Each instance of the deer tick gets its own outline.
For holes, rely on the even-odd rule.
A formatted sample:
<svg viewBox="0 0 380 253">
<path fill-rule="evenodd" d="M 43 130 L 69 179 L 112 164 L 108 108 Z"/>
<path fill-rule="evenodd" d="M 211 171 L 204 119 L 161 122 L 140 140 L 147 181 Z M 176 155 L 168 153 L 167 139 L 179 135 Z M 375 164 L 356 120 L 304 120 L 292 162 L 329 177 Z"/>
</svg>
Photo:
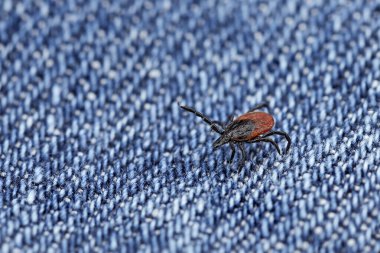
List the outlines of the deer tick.
<svg viewBox="0 0 380 253">
<path fill-rule="evenodd" d="M 241 152 L 242 157 L 240 160 L 238 167 L 238 171 L 240 172 L 247 158 L 243 143 L 251 143 L 266 142 L 271 144 L 276 148 L 277 152 L 281 155 L 280 149 L 277 143 L 268 137 L 274 135 L 284 136 L 287 141 L 286 154 L 289 150 L 291 145 L 291 140 L 288 134 L 283 131 L 273 131 L 272 129 L 274 125 L 274 119 L 272 115 L 258 110 L 268 106 L 268 103 L 263 103 L 256 106 L 246 113 L 234 119 L 231 116 L 226 123 L 211 120 L 203 114 L 190 107 L 182 105 L 179 105 L 181 108 L 194 114 L 202 119 L 206 123 L 211 126 L 211 129 L 221 135 L 213 144 L 213 148 L 216 149 L 228 143 L 232 151 L 231 156 L 228 162 L 232 163 L 235 153 L 236 144 Z"/>
</svg>

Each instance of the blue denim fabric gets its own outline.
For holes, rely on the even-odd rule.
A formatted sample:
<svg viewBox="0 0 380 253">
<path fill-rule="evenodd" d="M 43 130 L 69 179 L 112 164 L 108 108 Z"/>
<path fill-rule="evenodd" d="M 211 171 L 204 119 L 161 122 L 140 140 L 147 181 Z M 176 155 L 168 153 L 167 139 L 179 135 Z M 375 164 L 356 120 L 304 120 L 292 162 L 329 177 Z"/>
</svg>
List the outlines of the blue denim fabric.
<svg viewBox="0 0 380 253">
<path fill-rule="evenodd" d="M 0 4 L 0 252 L 230 252 L 380 252 L 380 1 L 375 1 L 204 1 L 91 1 L 76 0 L 60 1 L 24 1 L 2 0 Z M 216 120 L 225 120 L 231 114 L 236 116 L 267 100 L 276 121 L 275 129 L 287 131 L 294 142 L 288 155 L 280 156 L 270 144 L 245 144 L 249 158 L 241 173 L 237 174 L 238 153 L 232 165 L 226 164 L 231 152 L 228 145 L 214 152 L 211 142 L 219 136 L 197 117 L 179 109 L 177 102 L 192 106 Z M 273 137 L 284 150 L 287 141 L 280 137 Z"/>
</svg>

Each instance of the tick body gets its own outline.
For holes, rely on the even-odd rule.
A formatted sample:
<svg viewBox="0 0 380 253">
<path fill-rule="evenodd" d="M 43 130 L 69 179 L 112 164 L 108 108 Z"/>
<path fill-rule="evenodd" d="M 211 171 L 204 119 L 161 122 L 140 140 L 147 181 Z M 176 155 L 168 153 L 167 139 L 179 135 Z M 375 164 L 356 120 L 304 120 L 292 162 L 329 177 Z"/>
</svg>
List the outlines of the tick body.
<svg viewBox="0 0 380 253">
<path fill-rule="evenodd" d="M 236 130 L 236 128 L 232 128 L 235 125 L 235 126 L 244 125 L 244 122 L 251 127 L 250 132 L 246 138 L 244 135 L 243 139 L 239 138 L 235 141 L 250 141 L 254 139 L 259 136 L 268 132 L 273 128 L 274 124 L 274 118 L 270 114 L 263 112 L 250 112 L 240 116 L 235 120 L 232 122 L 236 124 L 230 124 L 232 127 L 231 129 L 227 128 L 226 130 L 232 130 L 230 131 Z M 237 126 L 237 130 L 239 130 L 239 128 Z"/>
<path fill-rule="evenodd" d="M 232 152 L 228 163 L 232 163 L 235 153 L 235 147 L 237 145 L 242 155 L 242 157 L 238 165 L 239 173 L 242 168 L 247 157 L 243 144 L 244 143 L 266 142 L 272 144 L 276 149 L 279 154 L 282 154 L 276 142 L 268 137 L 274 135 L 279 135 L 285 137 L 287 141 L 286 154 L 289 150 L 291 145 L 291 140 L 288 134 L 282 131 L 272 131 L 275 122 L 273 116 L 265 112 L 259 111 L 261 108 L 268 107 L 267 103 L 262 103 L 253 108 L 248 112 L 238 117 L 234 120 L 230 119 L 226 124 L 216 121 L 211 120 L 201 113 L 190 107 L 180 105 L 181 108 L 194 114 L 202 119 L 206 123 L 211 126 L 212 130 L 220 134 L 220 136 L 213 144 L 213 148 L 216 149 L 226 144 L 230 145 Z"/>
</svg>

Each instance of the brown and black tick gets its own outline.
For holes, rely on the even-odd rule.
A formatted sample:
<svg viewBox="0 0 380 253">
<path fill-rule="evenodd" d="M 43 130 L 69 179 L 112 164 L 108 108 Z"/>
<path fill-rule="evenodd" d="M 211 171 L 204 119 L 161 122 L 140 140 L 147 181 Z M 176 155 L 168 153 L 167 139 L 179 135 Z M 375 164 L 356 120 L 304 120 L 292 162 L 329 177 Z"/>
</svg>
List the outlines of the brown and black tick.
<svg viewBox="0 0 380 253">
<path fill-rule="evenodd" d="M 182 105 L 179 105 L 181 108 L 194 114 L 199 117 L 211 127 L 211 129 L 221 135 L 213 144 L 213 148 L 216 149 L 227 143 L 230 145 L 232 152 L 228 163 L 232 163 L 235 153 L 235 145 L 237 145 L 241 152 L 242 156 L 238 166 L 238 171 L 240 172 L 247 158 L 243 143 L 251 143 L 264 142 L 271 143 L 276 148 L 277 152 L 281 155 L 280 149 L 277 143 L 268 137 L 274 135 L 280 135 L 285 137 L 287 141 L 286 154 L 289 150 L 291 145 L 291 139 L 287 133 L 283 131 L 273 131 L 272 129 L 274 125 L 274 119 L 272 115 L 258 110 L 268 106 L 268 103 L 263 103 L 256 106 L 246 113 L 234 119 L 230 117 L 227 123 L 223 124 L 222 122 L 210 120 L 210 119 L 201 113 L 190 107 Z"/>
</svg>

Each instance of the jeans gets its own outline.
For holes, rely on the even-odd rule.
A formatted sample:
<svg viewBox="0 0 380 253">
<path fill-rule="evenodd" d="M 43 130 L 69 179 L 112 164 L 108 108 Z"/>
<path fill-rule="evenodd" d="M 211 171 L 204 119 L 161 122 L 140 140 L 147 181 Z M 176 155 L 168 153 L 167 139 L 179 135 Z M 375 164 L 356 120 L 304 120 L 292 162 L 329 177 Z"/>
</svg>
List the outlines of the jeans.
<svg viewBox="0 0 380 253">
<path fill-rule="evenodd" d="M 29 1 L 2 0 L 0 4 L 0 252 L 316 252 L 380 252 L 380 1 L 323 1 L 283 0 L 268 1 L 164 0 L 153 1 L 49 0 Z M 293 142 L 288 155 L 279 155 L 270 143 L 244 144 L 249 158 L 239 174 L 237 168 L 241 155 L 238 151 L 232 164 L 227 164 L 231 151 L 228 145 L 213 151 L 212 142 L 219 136 L 196 116 L 180 109 L 177 103 L 193 107 L 214 120 L 226 121 L 229 115 L 238 116 L 266 100 L 276 121 L 274 129 L 288 132 Z M 272 135 L 284 154 L 286 139 Z"/>
</svg>

